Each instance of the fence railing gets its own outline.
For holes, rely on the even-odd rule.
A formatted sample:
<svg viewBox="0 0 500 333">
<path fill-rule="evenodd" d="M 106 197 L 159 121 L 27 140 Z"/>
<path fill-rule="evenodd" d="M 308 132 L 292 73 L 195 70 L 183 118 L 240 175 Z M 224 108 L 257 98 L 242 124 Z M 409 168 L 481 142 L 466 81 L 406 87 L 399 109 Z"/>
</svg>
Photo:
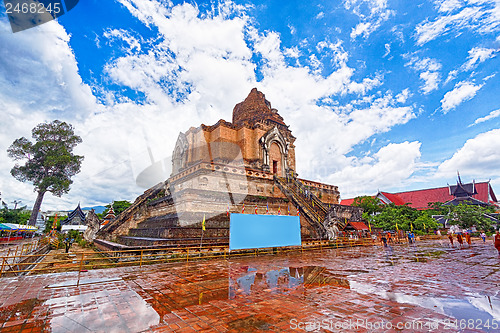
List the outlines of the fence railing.
<svg viewBox="0 0 500 333">
<path fill-rule="evenodd" d="M 270 254 L 280 254 L 292 252 L 328 249 L 333 249 L 375 245 L 381 242 L 370 237 L 362 238 L 349 238 L 345 237 L 334 240 L 306 240 L 299 246 L 251 249 L 230 251 L 226 245 L 169 248 L 122 250 L 116 251 L 75 252 L 51 254 L 44 253 L 34 254 L 27 254 L 13 253 L 9 255 L 0 257 L 1 266 L 0 277 L 27 274 L 54 273 L 59 272 L 76 271 L 80 272 L 93 269 L 127 266 L 141 266 L 149 264 L 169 262 L 189 261 L 216 258 L 222 258 L 226 259 L 244 256 L 256 256 Z"/>
<path fill-rule="evenodd" d="M 42 238 L 35 241 L 18 245 L 14 248 L 13 246 L 8 248 L 7 250 L 0 254 L 0 278 L 4 272 L 11 271 L 18 271 L 20 268 L 34 263 L 29 263 L 30 259 L 37 256 L 44 255 L 41 253 L 46 253 L 49 249 L 48 245 L 49 241 L 48 238 Z"/>
</svg>

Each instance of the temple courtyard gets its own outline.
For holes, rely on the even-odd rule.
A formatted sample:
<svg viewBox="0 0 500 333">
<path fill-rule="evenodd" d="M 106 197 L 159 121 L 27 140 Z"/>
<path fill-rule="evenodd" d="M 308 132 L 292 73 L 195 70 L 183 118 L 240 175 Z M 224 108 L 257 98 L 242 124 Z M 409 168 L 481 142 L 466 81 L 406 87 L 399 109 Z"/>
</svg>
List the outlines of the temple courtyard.
<svg viewBox="0 0 500 333">
<path fill-rule="evenodd" d="M 471 248 L 450 248 L 444 237 L 442 241 L 421 241 L 414 245 L 392 245 L 389 249 L 378 245 L 343 249 L 328 249 L 273 255 L 251 256 L 220 259 L 95 270 L 81 273 L 77 287 L 78 272 L 0 278 L 0 332 L 254 332 L 258 331 L 319 332 L 500 332 L 500 259 L 490 240 L 485 244 L 476 240 Z"/>
</svg>

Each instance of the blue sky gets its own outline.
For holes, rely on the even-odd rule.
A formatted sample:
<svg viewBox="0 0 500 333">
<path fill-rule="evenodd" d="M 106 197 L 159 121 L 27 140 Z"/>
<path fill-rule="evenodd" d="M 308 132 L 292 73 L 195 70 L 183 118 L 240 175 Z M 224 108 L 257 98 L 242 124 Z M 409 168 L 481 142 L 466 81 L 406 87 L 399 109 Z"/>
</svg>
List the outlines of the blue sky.
<svg viewBox="0 0 500 333">
<path fill-rule="evenodd" d="M 133 200 L 146 189 L 137 184 L 137 176 L 154 161 L 168 160 L 179 132 L 200 124 L 213 124 L 220 119 L 230 120 L 233 106 L 244 99 L 252 87 L 257 87 L 280 113 L 296 137 L 297 166 L 300 177 L 338 185 L 343 198 L 383 191 L 397 191 L 442 186 L 455 182 L 457 169 L 464 180 L 492 181 L 494 188 L 500 188 L 500 79 L 498 74 L 500 42 L 500 2 L 492 0 L 452 0 L 424 2 L 377 0 L 312 1 L 258 1 L 192 2 L 132 0 L 100 1 L 82 0 L 74 9 L 57 20 L 13 35 L 3 12 L 0 19 L 0 103 L 3 130 L 0 136 L 1 190 L 4 201 L 21 200 L 30 207 L 35 199 L 31 186 L 17 182 L 8 173 L 14 163 L 7 158 L 6 149 L 15 138 L 30 135 L 31 128 L 40 122 L 59 119 L 71 122 L 84 141 L 77 149 L 85 158 L 81 173 L 75 177 L 71 192 L 61 198 L 46 196 L 42 209 L 68 209 L 80 202 L 84 205 L 108 203 L 113 200 Z"/>
</svg>

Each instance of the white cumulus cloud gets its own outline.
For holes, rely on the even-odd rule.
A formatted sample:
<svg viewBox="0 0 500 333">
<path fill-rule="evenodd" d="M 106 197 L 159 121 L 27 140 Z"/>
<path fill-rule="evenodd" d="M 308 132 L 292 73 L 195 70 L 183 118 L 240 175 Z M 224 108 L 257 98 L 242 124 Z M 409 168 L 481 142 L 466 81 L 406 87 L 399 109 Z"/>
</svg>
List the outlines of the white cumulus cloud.
<svg viewBox="0 0 500 333">
<path fill-rule="evenodd" d="M 463 81 L 456 84 L 453 90 L 446 93 L 441 101 L 441 107 L 444 113 L 446 113 L 455 108 L 459 105 L 465 101 L 472 99 L 476 94 L 479 89 L 484 85 L 482 84 L 477 85 L 471 82 L 467 81 Z"/>
<path fill-rule="evenodd" d="M 419 77 L 424 82 L 421 89 L 424 94 L 428 94 L 432 91 L 437 89 L 441 80 L 441 76 L 440 71 L 442 67 L 441 63 L 434 59 L 426 57 L 421 59 L 417 56 L 407 56 L 409 59 L 405 66 L 409 66 L 417 72 L 420 72 Z"/>
<path fill-rule="evenodd" d="M 474 67 L 490 58 L 494 57 L 496 52 L 498 52 L 494 49 L 477 47 L 475 47 L 468 51 L 469 55 L 467 62 L 462 66 L 462 70 L 468 71 L 474 68 Z"/>
<path fill-rule="evenodd" d="M 480 123 L 488 121 L 488 120 L 500 117 L 500 109 L 496 109 L 498 110 L 491 111 L 487 116 L 476 119 L 473 124 L 469 125 L 471 126 L 476 125 Z"/>
<path fill-rule="evenodd" d="M 301 176 L 335 183 L 336 179 L 330 175 L 354 175 L 356 170 L 363 172 L 371 166 L 388 171 L 387 175 L 370 184 L 369 189 L 385 185 L 390 174 L 400 180 L 410 176 L 420 155 L 418 142 L 391 144 L 361 158 L 345 157 L 359 144 L 376 134 L 388 132 L 395 126 L 407 123 L 415 117 L 413 106 L 405 104 L 411 94 L 408 89 L 394 92 L 383 89 L 384 78 L 382 73 L 365 73 L 359 78 L 357 69 L 348 65 L 350 56 L 340 42 L 322 41 L 315 48 L 331 60 L 333 69 L 325 73 L 318 55 L 314 58 L 303 45 L 283 47 L 279 32 L 260 31 L 246 15 L 244 7 L 226 1 L 212 12 L 203 13 L 194 5 L 186 3 L 177 6 L 165 1 L 119 0 L 144 25 L 159 30 L 154 42 L 145 40 L 134 31 L 122 29 L 108 30 L 99 36 L 99 44 L 118 45 L 116 56 L 104 66 L 103 76 L 113 84 L 142 93 L 146 100 L 139 102 L 108 92 L 105 104 L 100 104 L 78 73 L 78 65 L 69 43 L 71 38 L 56 21 L 18 34 L 0 34 L 1 49 L 0 68 L 0 107 L 8 111 L 3 114 L 5 122 L 14 124 L 0 133 L 2 157 L 2 192 L 12 193 L 12 199 L 27 198 L 32 201 L 31 186 L 17 182 L 8 173 L 13 164 L 5 155 L 6 148 L 16 137 L 29 136 L 29 130 L 38 123 L 55 117 L 72 122 L 83 139 L 76 152 L 85 156 L 81 173 L 75 177 L 71 192 L 60 199 L 47 196 L 43 208 L 70 207 L 80 201 L 83 206 L 108 203 L 112 200 L 132 200 L 145 189 L 135 184 L 136 176 L 152 163 L 168 159 L 179 132 L 201 124 L 213 124 L 221 118 L 231 121 L 233 106 L 244 99 L 252 87 L 258 87 L 278 110 L 297 138 L 297 165 Z M 390 12 L 385 1 L 349 1 L 361 19 L 376 25 L 381 23 Z M 307 65 L 289 64 L 286 60 L 299 57 L 308 59 Z M 339 105 L 337 99 L 351 94 L 350 102 Z M 365 178 L 357 176 L 357 184 L 361 186 Z M 9 29 L 5 20 L 0 22 L 2 29 Z M 254 57 L 262 59 L 258 69 Z M 13 54 L 17 55 L 16 63 L 10 63 Z M 364 14 L 361 9 L 366 5 L 370 10 Z M 257 81 L 257 70 L 262 77 Z"/>
<path fill-rule="evenodd" d="M 439 37 L 454 32 L 458 34 L 464 30 L 473 31 L 479 33 L 490 33 L 500 30 L 500 3 L 496 0 L 484 0 L 452 1 L 440 1 L 438 7 L 440 13 L 435 19 L 427 19 L 416 26 L 414 38 L 415 37 L 418 45 L 422 45 Z"/>
<path fill-rule="evenodd" d="M 417 141 L 411 142 L 406 141 L 398 144 L 394 143 L 386 145 L 373 155 L 360 158 L 354 157 L 346 157 L 344 162 L 346 166 L 337 172 L 328 177 L 328 181 L 334 184 L 338 184 L 343 198 L 348 198 L 360 195 L 374 194 L 380 189 L 396 187 L 413 175 L 418 168 L 421 154 L 420 149 L 421 143 Z"/>
<path fill-rule="evenodd" d="M 450 158 L 440 164 L 435 177 L 452 177 L 459 170 L 461 175 L 480 175 L 484 179 L 493 179 L 500 180 L 500 150 L 500 129 L 496 129 L 482 133 L 471 139 L 467 140 L 463 146 Z"/>
<path fill-rule="evenodd" d="M 360 36 L 366 38 L 375 31 L 386 21 L 396 13 L 394 11 L 387 8 L 387 0 L 344 0 L 344 7 L 348 10 L 350 10 L 359 17 L 360 21 L 351 31 L 350 37 L 354 39 Z"/>
</svg>

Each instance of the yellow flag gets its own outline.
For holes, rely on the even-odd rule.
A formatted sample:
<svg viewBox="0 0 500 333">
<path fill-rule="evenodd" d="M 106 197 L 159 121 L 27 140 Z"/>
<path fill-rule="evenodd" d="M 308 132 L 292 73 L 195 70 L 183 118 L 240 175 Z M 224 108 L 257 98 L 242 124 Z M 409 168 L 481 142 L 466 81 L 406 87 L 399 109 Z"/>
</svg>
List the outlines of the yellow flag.
<svg viewBox="0 0 500 333">
<path fill-rule="evenodd" d="M 396 223 L 396 230 L 399 231 L 397 221 Z"/>
<path fill-rule="evenodd" d="M 205 215 L 204 213 L 202 224 L 202 230 L 205 231 L 206 230 L 205 225 Z"/>
</svg>

